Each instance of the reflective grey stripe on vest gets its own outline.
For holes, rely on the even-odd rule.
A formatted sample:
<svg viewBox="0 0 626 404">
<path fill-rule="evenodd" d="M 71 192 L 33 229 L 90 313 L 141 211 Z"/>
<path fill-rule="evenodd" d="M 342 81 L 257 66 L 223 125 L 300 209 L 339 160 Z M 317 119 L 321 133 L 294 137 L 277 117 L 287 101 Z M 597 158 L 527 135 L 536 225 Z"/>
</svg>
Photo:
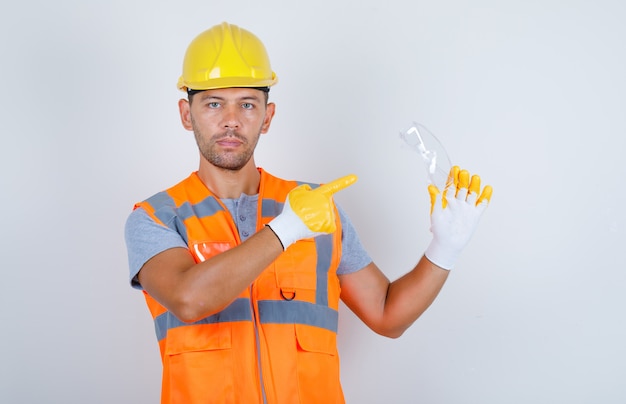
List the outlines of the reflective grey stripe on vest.
<svg viewBox="0 0 626 404">
<path fill-rule="evenodd" d="M 297 300 L 288 301 L 284 300 L 264 300 L 258 301 L 260 324 L 303 324 L 325 329 L 336 333 L 338 328 L 338 312 L 331 308 Z M 190 326 L 223 322 L 252 321 L 249 299 L 239 298 L 221 312 L 192 323 L 186 323 L 181 321 L 169 312 L 159 315 L 155 320 L 155 331 L 159 341 L 166 337 L 169 329 L 185 326 Z"/>
<path fill-rule="evenodd" d="M 163 191 L 146 200 L 155 210 L 155 216 L 164 224 L 171 229 L 179 233 L 188 245 L 188 235 L 185 227 L 183 221 L 191 217 L 195 216 L 199 218 L 208 217 L 225 210 L 213 196 L 210 196 L 198 203 L 193 205 L 188 202 L 185 202 L 177 208 L 174 201 L 170 195 Z"/>
<path fill-rule="evenodd" d="M 272 199 L 263 199 L 261 205 L 261 216 L 264 218 L 272 218 L 278 216 L 282 211 L 284 204 Z"/>
<path fill-rule="evenodd" d="M 204 318 L 198 321 L 191 323 L 186 323 L 181 321 L 168 311 L 155 318 L 155 329 L 157 337 L 159 341 L 166 337 L 168 330 L 176 327 L 216 323 L 223 322 L 252 321 L 252 316 L 250 306 L 249 299 L 245 298 L 238 298 L 223 310 L 213 315 Z"/>
<path fill-rule="evenodd" d="M 331 254 L 333 250 L 333 235 L 321 235 L 315 238 L 317 256 L 316 273 L 317 282 L 316 287 L 316 304 L 324 306 L 328 306 L 328 271 L 330 270 L 331 260 Z"/>
<path fill-rule="evenodd" d="M 321 306 L 307 302 L 294 300 L 290 301 L 282 300 L 264 300 L 258 302 L 260 321 L 263 324 L 301 324 L 308 325 L 329 330 L 336 333 L 338 326 L 338 312 L 326 306 Z"/>
</svg>

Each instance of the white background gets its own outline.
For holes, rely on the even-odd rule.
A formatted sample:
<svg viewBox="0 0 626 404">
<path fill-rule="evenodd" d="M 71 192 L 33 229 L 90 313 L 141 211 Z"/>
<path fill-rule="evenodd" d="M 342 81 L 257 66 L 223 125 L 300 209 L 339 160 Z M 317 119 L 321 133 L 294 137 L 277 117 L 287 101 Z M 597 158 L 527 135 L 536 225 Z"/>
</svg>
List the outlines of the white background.
<svg viewBox="0 0 626 404">
<path fill-rule="evenodd" d="M 345 1 L 92 1 L 3 1 L 0 14 L 0 136 L 0 179 L 2 222 L 0 297 L 0 402 L 9 403 L 158 403 L 161 366 L 152 323 L 141 294 L 128 286 L 123 226 L 133 204 L 178 181 L 198 167 L 194 136 L 180 127 L 176 103 L 181 94 L 175 88 L 186 47 L 196 34 L 225 20 L 249 29 L 264 41 L 280 81 L 270 94 L 278 110 L 270 133 L 262 137 L 256 158 L 259 165 L 279 176 L 323 183 L 352 172 L 360 181 L 336 197 L 351 217 L 372 257 L 392 280 L 400 276 L 418 260 L 430 240 L 425 172 L 416 154 L 402 147 L 397 134 L 415 120 L 427 125 L 446 146 L 453 162 L 481 175 L 495 190 L 492 202 L 472 240 L 435 304 L 401 339 L 391 340 L 373 334 L 342 306 L 340 329 L 343 385 L 348 403 L 622 403 L 626 401 L 625 307 L 626 301 L 624 156 L 626 127 L 626 6 L 619 0 L 571 1 L 547 0 Z"/>
</svg>

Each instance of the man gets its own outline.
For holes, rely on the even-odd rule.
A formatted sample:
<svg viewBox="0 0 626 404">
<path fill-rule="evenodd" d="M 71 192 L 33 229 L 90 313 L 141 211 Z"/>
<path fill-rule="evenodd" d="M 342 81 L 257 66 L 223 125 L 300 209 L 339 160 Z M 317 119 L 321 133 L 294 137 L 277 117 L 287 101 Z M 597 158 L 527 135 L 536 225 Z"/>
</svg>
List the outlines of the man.
<svg viewBox="0 0 626 404">
<path fill-rule="evenodd" d="M 413 270 L 391 283 L 365 252 L 346 214 L 333 203 L 333 194 L 357 180 L 353 174 L 321 186 L 280 179 L 255 166 L 254 151 L 261 134 L 268 132 L 276 108 L 268 99 L 269 87 L 277 82 L 263 44 L 253 33 L 224 22 L 198 35 L 188 47 L 178 87 L 189 95 L 178 102 L 183 127 L 194 132 L 200 154 L 199 169 L 182 182 L 136 205 L 127 222 L 126 231 L 132 286 L 142 289 L 154 321 L 163 363 L 162 403 L 343 403 L 336 341 L 339 298 L 376 333 L 393 338 L 399 337 L 433 302 L 488 203 L 492 189 L 486 186 L 479 199 L 480 179 L 456 168 L 451 174 L 454 184 L 442 195 L 431 186 L 433 242 Z"/>
</svg>

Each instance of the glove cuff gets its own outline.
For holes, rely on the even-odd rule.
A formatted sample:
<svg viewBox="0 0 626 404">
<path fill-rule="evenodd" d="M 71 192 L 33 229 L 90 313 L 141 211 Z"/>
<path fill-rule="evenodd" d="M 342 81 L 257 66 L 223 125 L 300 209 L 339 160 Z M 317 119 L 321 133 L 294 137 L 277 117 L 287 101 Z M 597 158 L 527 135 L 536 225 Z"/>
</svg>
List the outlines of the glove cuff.
<svg viewBox="0 0 626 404">
<path fill-rule="evenodd" d="M 280 238 L 268 223 L 264 226 L 266 227 L 272 231 L 278 240 L 282 248 L 284 252 L 285 250 L 285 248 L 283 243 L 281 239 Z"/>
<path fill-rule="evenodd" d="M 290 218 L 283 214 L 276 217 L 266 225 L 268 227 L 272 230 L 279 240 L 283 247 L 283 251 L 285 250 L 292 244 L 297 240 L 297 235 L 293 234 L 298 232 L 293 230 L 294 224 L 294 220 Z"/>
<path fill-rule="evenodd" d="M 436 265 L 446 270 L 452 270 L 461 253 L 460 250 L 448 247 L 440 243 L 435 239 L 433 239 L 426 250 L 425 253 L 426 258 Z"/>
</svg>

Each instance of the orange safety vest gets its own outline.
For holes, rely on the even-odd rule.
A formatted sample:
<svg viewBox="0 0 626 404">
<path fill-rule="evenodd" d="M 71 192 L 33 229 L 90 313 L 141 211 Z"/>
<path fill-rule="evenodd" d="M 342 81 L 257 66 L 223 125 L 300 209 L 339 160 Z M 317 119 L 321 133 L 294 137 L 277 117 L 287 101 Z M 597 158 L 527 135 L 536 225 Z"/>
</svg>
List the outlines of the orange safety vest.
<svg viewBox="0 0 626 404">
<path fill-rule="evenodd" d="M 163 364 L 162 403 L 192 404 L 199 403 L 345 403 L 340 383 L 339 362 L 336 341 L 340 287 L 336 272 L 341 256 L 341 224 L 336 211 L 337 229 L 335 233 L 298 241 L 292 245 L 225 309 L 193 323 L 183 323 L 144 291 L 148 308 L 153 316 Z M 195 172 L 189 178 L 135 206 L 145 209 L 154 220 L 177 231 L 184 238 L 197 263 L 241 244 L 237 228 L 227 208 L 207 188 Z M 257 219 L 257 231 L 280 213 L 288 192 L 300 183 L 278 179 L 259 168 L 261 175 Z"/>
</svg>

